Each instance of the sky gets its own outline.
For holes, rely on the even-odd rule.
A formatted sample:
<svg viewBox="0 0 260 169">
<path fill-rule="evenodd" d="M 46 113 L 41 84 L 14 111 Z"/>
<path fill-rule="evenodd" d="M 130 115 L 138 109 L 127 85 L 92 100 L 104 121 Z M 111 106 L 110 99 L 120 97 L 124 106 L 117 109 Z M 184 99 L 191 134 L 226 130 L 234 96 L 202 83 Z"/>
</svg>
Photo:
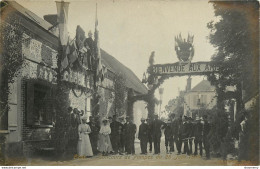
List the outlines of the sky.
<svg viewBox="0 0 260 169">
<path fill-rule="evenodd" d="M 141 81 L 143 74 L 147 69 L 149 57 L 152 51 L 155 51 L 155 64 L 173 63 L 178 61 L 174 46 L 174 37 L 180 33 L 185 37 L 190 33 L 194 35 L 194 43 L 195 53 L 192 61 L 209 61 L 215 50 L 209 42 L 208 38 L 210 30 L 207 27 L 207 23 L 214 19 L 214 11 L 211 4 L 204 0 L 190 1 L 186 0 L 109 0 L 71 0 L 69 7 L 68 30 L 71 38 L 75 37 L 76 29 L 78 24 L 85 30 L 86 34 L 90 30 L 94 32 L 96 8 L 96 2 L 98 6 L 97 14 L 98 16 L 100 43 L 101 48 L 113 56 L 122 63 L 133 71 Z M 173 77 L 165 81 L 161 86 L 164 90 L 162 98 L 162 111 L 169 101 L 177 96 L 180 90 L 185 90 L 187 76 L 182 77 Z M 45 14 L 57 14 L 56 4 L 54 0 L 19 0 L 18 3 L 27 8 L 42 18 Z M 207 78 L 203 76 L 192 76 L 192 88 L 203 79 Z M 159 99 L 159 94 L 157 90 L 155 96 Z"/>
</svg>

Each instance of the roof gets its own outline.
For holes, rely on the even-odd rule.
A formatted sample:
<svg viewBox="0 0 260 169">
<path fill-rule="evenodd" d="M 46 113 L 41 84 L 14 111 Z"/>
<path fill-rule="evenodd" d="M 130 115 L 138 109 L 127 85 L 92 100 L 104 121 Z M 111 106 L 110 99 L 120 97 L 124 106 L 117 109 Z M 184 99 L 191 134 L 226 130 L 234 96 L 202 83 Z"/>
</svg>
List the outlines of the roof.
<svg viewBox="0 0 260 169">
<path fill-rule="evenodd" d="M 14 1 L 4 1 L 6 2 L 16 10 L 26 17 L 26 18 L 30 19 L 30 20 L 46 30 L 47 31 L 56 36 L 58 36 L 58 31 L 48 31 L 49 28 L 53 26 L 53 25 L 48 22 L 35 14 L 26 8 Z"/>
<path fill-rule="evenodd" d="M 108 53 L 101 49 L 101 54 L 102 62 L 108 69 L 114 73 L 120 73 L 120 72 L 126 76 L 126 85 L 128 88 L 132 88 L 135 91 L 141 94 L 146 94 L 148 91 L 146 87 L 141 82 L 138 78 L 130 69 L 125 66 L 112 56 L 108 54 Z M 15 9 L 26 17 L 30 19 L 30 20 L 46 30 L 47 30 L 53 25 L 48 22 L 35 14 L 26 8 L 14 1 L 7 1 L 9 5 L 10 5 Z M 50 32 L 49 30 L 49 32 L 57 37 L 58 36 L 58 32 Z"/>
<path fill-rule="evenodd" d="M 141 82 L 135 74 L 127 67 L 121 63 L 116 59 L 112 56 L 103 50 L 101 48 L 101 53 L 102 63 L 110 70 L 114 73 L 122 73 L 126 78 L 126 85 L 128 88 L 132 88 L 135 91 L 141 94 L 147 94 L 148 91 L 144 84 L 141 83 Z"/>
<path fill-rule="evenodd" d="M 207 80 L 203 80 L 194 87 L 190 90 L 191 92 L 200 91 L 215 91 L 215 87 L 211 85 L 209 81 Z"/>
</svg>

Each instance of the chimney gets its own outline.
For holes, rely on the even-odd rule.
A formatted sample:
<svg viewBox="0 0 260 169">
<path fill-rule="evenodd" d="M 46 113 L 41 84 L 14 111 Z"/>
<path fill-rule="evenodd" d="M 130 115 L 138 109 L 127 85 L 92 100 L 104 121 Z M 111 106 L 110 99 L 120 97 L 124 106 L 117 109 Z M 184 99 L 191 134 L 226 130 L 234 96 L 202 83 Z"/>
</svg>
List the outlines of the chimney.
<svg viewBox="0 0 260 169">
<path fill-rule="evenodd" d="M 192 80 L 190 76 L 187 78 L 186 92 L 190 91 L 191 89 L 191 80 Z"/>
<path fill-rule="evenodd" d="M 50 15 L 45 15 L 43 16 L 44 20 L 45 20 L 51 24 L 53 25 L 57 25 L 57 14 L 48 14 Z"/>
</svg>

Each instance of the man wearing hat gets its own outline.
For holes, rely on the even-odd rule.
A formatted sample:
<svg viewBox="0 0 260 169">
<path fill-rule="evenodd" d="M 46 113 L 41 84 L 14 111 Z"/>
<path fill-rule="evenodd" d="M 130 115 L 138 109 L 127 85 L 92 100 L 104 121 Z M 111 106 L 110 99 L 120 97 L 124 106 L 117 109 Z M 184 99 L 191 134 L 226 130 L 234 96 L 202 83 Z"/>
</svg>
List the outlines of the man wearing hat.
<svg viewBox="0 0 260 169">
<path fill-rule="evenodd" d="M 153 122 L 152 123 L 152 132 L 154 144 L 154 154 L 160 154 L 160 149 L 161 133 L 161 129 L 164 124 L 161 120 L 158 119 L 158 115 L 155 115 L 154 118 L 155 118 Z"/>
<path fill-rule="evenodd" d="M 189 148 L 188 153 L 189 155 L 192 154 L 192 144 L 194 137 L 194 126 L 192 117 L 188 117 L 188 125 L 189 135 L 188 140 L 189 146 L 188 144 Z"/>
<path fill-rule="evenodd" d="M 200 156 L 202 156 L 202 137 L 203 123 L 202 125 L 201 120 L 197 115 L 196 119 L 196 123 L 194 129 L 194 133 L 195 137 L 194 142 L 195 146 L 195 150 L 194 155 L 197 155 L 198 153 L 197 151 L 198 147 L 199 144 L 200 153 Z"/>
<path fill-rule="evenodd" d="M 183 129 L 182 136 L 182 140 L 184 143 L 184 150 L 183 154 L 189 154 L 188 137 L 189 139 L 189 130 L 188 117 L 186 116 L 184 116 L 183 123 Z"/>
<path fill-rule="evenodd" d="M 98 136 L 100 128 L 98 125 L 98 123 L 97 125 L 93 116 L 90 116 L 89 119 L 90 120 L 87 124 L 89 125 L 91 129 L 91 133 L 89 135 L 92 148 L 93 153 L 95 156 L 98 152 L 97 148 Z"/>
<path fill-rule="evenodd" d="M 181 153 L 182 144 L 182 140 L 183 124 L 182 117 L 181 115 L 178 119 L 176 118 L 173 123 L 174 129 L 174 140 L 176 144 L 176 146 L 178 153 L 177 155 L 180 155 Z"/>
<path fill-rule="evenodd" d="M 204 115 L 203 118 L 204 122 L 203 129 L 203 143 L 206 154 L 206 158 L 209 159 L 210 159 L 210 146 L 209 142 L 208 135 L 210 131 L 210 125 L 207 118 L 207 115 Z"/>
<path fill-rule="evenodd" d="M 153 119 L 149 118 L 145 121 L 147 121 L 148 127 L 148 135 L 149 149 L 150 154 L 152 151 L 152 144 L 153 140 L 152 135 L 153 131 L 152 133 L 152 120 Z"/>
<path fill-rule="evenodd" d="M 165 140 L 166 152 L 166 153 L 170 153 L 169 152 L 168 145 L 170 149 L 171 148 L 173 143 L 173 132 L 172 128 L 171 121 L 172 120 L 168 119 L 167 123 L 161 128 L 164 129 Z"/>
<path fill-rule="evenodd" d="M 77 148 L 78 136 L 79 138 L 78 133 L 78 127 L 81 122 L 80 121 L 79 110 L 76 108 L 74 108 L 70 118 L 71 129 L 69 138 L 70 152 L 73 155 L 77 153 Z"/>
<path fill-rule="evenodd" d="M 135 153 L 135 149 L 134 144 L 136 129 L 136 125 L 132 123 L 132 122 L 129 116 L 126 117 L 125 130 L 125 146 L 126 152 L 127 154 L 131 154 L 134 155 Z"/>
<path fill-rule="evenodd" d="M 111 132 L 111 141 L 113 150 L 115 154 L 118 154 L 119 153 L 120 143 L 120 135 L 122 127 L 121 123 L 117 121 L 116 117 L 117 119 L 117 116 L 115 115 L 113 115 L 112 123 L 110 124 Z"/>
<path fill-rule="evenodd" d="M 125 125 L 124 118 L 122 115 L 120 118 L 119 116 L 119 121 L 121 125 L 120 136 L 120 154 L 119 152 L 120 155 L 125 152 L 125 128 L 124 123 Z"/>
<path fill-rule="evenodd" d="M 147 154 L 147 150 L 148 134 L 148 126 L 145 122 L 145 119 L 143 118 L 141 118 L 141 125 L 139 127 L 138 139 L 140 140 L 141 154 Z"/>
</svg>

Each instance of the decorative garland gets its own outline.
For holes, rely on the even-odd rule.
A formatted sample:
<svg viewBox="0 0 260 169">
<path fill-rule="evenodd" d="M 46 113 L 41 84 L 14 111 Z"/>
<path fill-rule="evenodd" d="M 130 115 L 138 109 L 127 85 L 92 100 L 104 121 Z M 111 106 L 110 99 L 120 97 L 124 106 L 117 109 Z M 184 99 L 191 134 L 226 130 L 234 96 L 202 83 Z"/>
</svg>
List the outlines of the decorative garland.
<svg viewBox="0 0 260 169">
<path fill-rule="evenodd" d="M 77 95 L 74 88 L 72 88 L 72 89 L 74 96 L 78 98 L 82 96 L 83 92 L 84 91 L 80 90 L 81 91 L 80 95 Z"/>
</svg>

